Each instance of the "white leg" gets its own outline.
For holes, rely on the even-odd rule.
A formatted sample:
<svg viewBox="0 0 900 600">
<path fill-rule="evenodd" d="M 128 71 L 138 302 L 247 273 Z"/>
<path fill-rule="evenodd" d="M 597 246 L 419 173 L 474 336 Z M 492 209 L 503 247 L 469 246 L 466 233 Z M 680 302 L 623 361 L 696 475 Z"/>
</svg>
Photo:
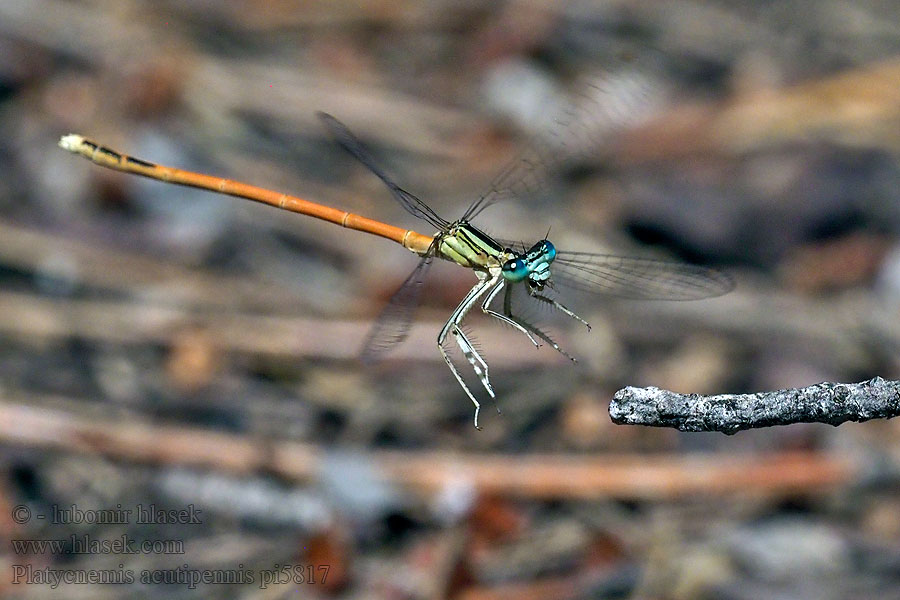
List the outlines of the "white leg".
<svg viewBox="0 0 900 600">
<path fill-rule="evenodd" d="M 457 327 L 451 331 L 458 345 L 466 358 L 469 362 L 480 379 L 485 388 L 492 397 L 496 397 L 488 378 L 488 365 L 479 354 L 463 331 Z"/>
<path fill-rule="evenodd" d="M 553 299 L 533 291 L 530 291 L 531 296 L 536 299 L 542 301 L 551 305 L 572 318 L 579 321 L 583 324 L 590 330 L 591 328 L 590 324 L 565 306 Z"/>
<path fill-rule="evenodd" d="M 474 348 L 459 327 L 460 323 L 481 295 L 493 285 L 498 277 L 491 278 L 484 276 L 468 293 L 451 315 L 439 334 L 437 341 L 440 352 L 451 371 L 458 382 L 475 406 L 475 427 L 479 430 L 478 421 L 480 405 L 466 384 L 444 348 L 447 336 L 452 332 L 459 346 L 477 374 L 491 397 L 496 397 L 488 379 L 487 365 Z"/>
<path fill-rule="evenodd" d="M 480 430 L 481 428 L 478 424 L 478 418 L 480 410 L 480 403 L 475 398 L 464 381 L 453 363 L 442 346 L 439 343 L 439 350 L 449 368 L 466 394 L 473 403 L 475 407 L 474 421 L 476 429 Z"/>
<path fill-rule="evenodd" d="M 528 330 L 514 320 L 502 314 L 490 309 L 489 306 L 499 292 L 504 288 L 505 283 L 502 279 L 490 292 L 482 304 L 482 308 L 483 312 L 504 322 L 512 326 L 527 336 L 537 349 L 540 345 Z M 511 289 L 507 284 L 507 294 Z"/>
<path fill-rule="evenodd" d="M 573 362 L 578 362 L 575 358 L 562 349 L 556 342 L 545 333 L 535 326 L 524 320 L 523 318 L 513 315 L 511 309 L 511 294 L 509 288 L 504 298 L 504 311 L 509 318 L 514 320 L 522 326 L 542 339 L 552 347 Z"/>
</svg>

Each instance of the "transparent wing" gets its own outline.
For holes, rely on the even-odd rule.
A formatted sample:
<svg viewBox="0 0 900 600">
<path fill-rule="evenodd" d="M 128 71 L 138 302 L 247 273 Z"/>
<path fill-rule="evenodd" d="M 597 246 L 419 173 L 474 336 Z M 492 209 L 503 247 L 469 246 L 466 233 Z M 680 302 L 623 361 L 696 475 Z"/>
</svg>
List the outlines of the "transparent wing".
<svg viewBox="0 0 900 600">
<path fill-rule="evenodd" d="M 657 106 L 663 93 L 656 81 L 649 76 L 650 68 L 643 60 L 617 60 L 615 66 L 602 75 L 580 82 L 572 96 L 551 95 L 535 103 L 539 110 L 535 115 L 519 114 L 520 119 L 528 121 L 534 132 L 534 137 L 522 152 L 501 171 L 484 194 L 473 202 L 463 216 L 463 220 L 471 220 L 491 205 L 506 199 L 531 202 L 548 194 L 553 173 L 566 164 L 588 160 L 596 154 L 610 134 L 647 118 Z"/>
<path fill-rule="evenodd" d="M 384 354 L 406 339 L 411 325 L 415 310 L 419 302 L 425 279 L 433 258 L 431 255 L 426 255 L 392 297 L 377 319 L 363 345 L 360 357 L 363 362 L 369 364 L 376 362 L 382 358 Z"/>
<path fill-rule="evenodd" d="M 511 249 L 515 252 L 525 252 L 534 242 L 529 243 L 524 240 L 514 240 L 497 238 L 492 236 L 492 239 L 497 243 L 507 249 Z"/>
<path fill-rule="evenodd" d="M 316 112 L 317 116 L 323 123 L 337 142 L 341 146 L 384 182 L 394 197 L 408 212 L 421 219 L 426 221 L 439 230 L 444 230 L 450 223 L 438 215 L 425 203 L 393 182 L 379 166 L 362 144 L 348 128 L 334 117 L 324 112 Z"/>
<path fill-rule="evenodd" d="M 552 169 L 551 156 L 536 148 L 524 151 L 501 171 L 492 183 L 488 191 L 478 199 L 467 209 L 462 218 L 466 221 L 470 221 L 491 205 L 506 200 L 525 201 L 540 197 L 547 191 L 549 173 Z"/>
<path fill-rule="evenodd" d="M 692 300 L 720 296 L 732 290 L 735 284 L 730 275 L 717 269 L 688 264 L 651 259 L 576 252 L 559 252 L 551 267 L 551 280 L 553 285 L 605 296 L 632 299 L 657 300 Z"/>
</svg>

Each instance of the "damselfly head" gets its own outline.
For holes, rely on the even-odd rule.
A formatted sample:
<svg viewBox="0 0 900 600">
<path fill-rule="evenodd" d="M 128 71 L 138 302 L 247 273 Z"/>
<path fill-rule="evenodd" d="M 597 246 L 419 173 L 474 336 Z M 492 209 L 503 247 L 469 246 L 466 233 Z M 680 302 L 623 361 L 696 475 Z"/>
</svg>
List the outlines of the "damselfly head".
<svg viewBox="0 0 900 600">
<path fill-rule="evenodd" d="M 550 263 L 555 259 L 557 252 L 555 246 L 546 238 L 534 244 L 527 252 L 523 253 L 525 260 L 529 262 L 545 262 Z"/>
<path fill-rule="evenodd" d="M 538 243 L 545 259 L 548 262 L 552 262 L 556 258 L 557 252 L 555 246 L 546 238 Z"/>
</svg>

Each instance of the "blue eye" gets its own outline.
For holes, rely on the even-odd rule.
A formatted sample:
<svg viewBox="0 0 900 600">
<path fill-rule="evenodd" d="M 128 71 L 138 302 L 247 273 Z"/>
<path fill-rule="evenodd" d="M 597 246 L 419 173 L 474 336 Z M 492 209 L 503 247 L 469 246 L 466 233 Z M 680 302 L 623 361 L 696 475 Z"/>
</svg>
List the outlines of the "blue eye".
<svg viewBox="0 0 900 600">
<path fill-rule="evenodd" d="M 543 245 L 542 249 L 547 262 L 551 262 L 555 259 L 557 252 L 554 245 L 548 240 L 543 240 Z"/>
<path fill-rule="evenodd" d="M 511 259 L 502 266 L 502 276 L 509 281 L 514 282 L 518 282 L 528 277 L 529 271 L 524 261 L 520 259 Z"/>
</svg>

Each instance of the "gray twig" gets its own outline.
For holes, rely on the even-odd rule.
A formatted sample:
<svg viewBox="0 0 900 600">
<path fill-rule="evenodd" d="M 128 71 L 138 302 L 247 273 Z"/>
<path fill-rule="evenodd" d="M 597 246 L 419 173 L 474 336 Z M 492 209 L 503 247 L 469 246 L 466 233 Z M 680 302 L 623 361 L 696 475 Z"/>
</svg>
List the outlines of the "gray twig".
<svg viewBox="0 0 900 600">
<path fill-rule="evenodd" d="M 726 394 L 707 396 L 696 394 L 680 394 L 653 387 L 642 388 L 626 387 L 616 393 L 608 409 L 613 423 L 677 428 L 682 431 L 717 431 L 732 435 L 740 430 L 805 422 L 821 422 L 836 426 L 847 421 L 859 422 L 877 418 L 889 418 L 900 415 L 900 381 L 891 381 L 876 377 L 871 380 L 853 384 L 823 382 L 808 387 L 750 394 Z"/>
</svg>

